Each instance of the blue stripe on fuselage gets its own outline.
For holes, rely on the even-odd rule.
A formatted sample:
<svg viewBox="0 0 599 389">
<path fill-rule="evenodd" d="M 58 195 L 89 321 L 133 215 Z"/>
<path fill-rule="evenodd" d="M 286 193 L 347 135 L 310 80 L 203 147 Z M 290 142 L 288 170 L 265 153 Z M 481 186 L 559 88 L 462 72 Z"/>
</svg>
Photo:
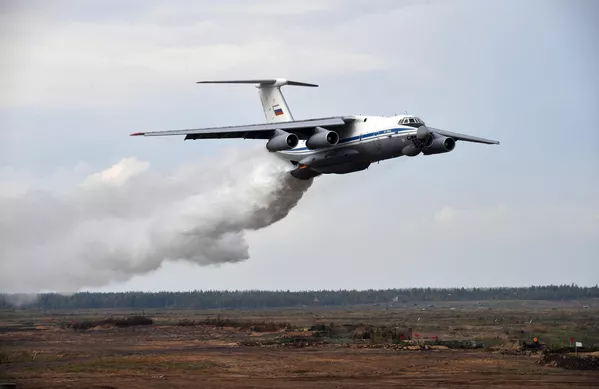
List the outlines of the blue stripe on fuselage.
<svg viewBox="0 0 599 389">
<path fill-rule="evenodd" d="M 342 139 L 341 138 L 337 144 L 341 144 L 356 140 L 368 138 L 389 133 L 396 133 L 408 131 L 413 131 L 414 129 L 412 126 L 407 128 L 397 128 L 387 129 L 355 136 L 347 138 Z M 288 152 L 308 150 L 308 147 L 303 147 L 287 150 Z"/>
</svg>

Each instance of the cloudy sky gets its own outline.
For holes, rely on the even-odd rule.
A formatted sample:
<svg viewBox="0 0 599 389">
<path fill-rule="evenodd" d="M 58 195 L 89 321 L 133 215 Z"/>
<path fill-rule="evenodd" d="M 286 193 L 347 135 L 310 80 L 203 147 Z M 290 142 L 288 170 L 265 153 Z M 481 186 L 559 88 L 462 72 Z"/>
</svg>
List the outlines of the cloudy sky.
<svg viewBox="0 0 599 389">
<path fill-rule="evenodd" d="M 430 126 L 501 140 L 500 147 L 460 143 L 451 154 L 384 161 L 361 173 L 318 177 L 286 218 L 264 229 L 245 232 L 250 259 L 215 265 L 168 261 L 136 268 L 134 277 L 113 277 L 111 272 L 102 273 L 102 283 L 82 287 L 91 290 L 287 289 L 487 286 L 571 283 L 594 286 L 599 280 L 599 137 L 596 114 L 599 107 L 599 6 L 594 0 L 482 1 L 478 0 L 368 1 L 82 1 L 1 1 L 0 6 L 0 212 L 12 216 L 0 219 L 0 265 L 11 280 L 0 278 L 0 291 L 45 289 L 49 284 L 37 282 L 45 271 L 69 272 L 70 266 L 62 250 L 67 250 L 73 236 L 53 237 L 61 246 L 40 246 L 34 261 L 16 260 L 11 253 L 30 250 L 37 235 L 61 225 L 63 212 L 70 213 L 64 194 L 122 167 L 158 174 L 146 191 L 161 190 L 161 174 L 191 166 L 202 178 L 250 169 L 239 156 L 262 152 L 260 141 L 184 141 L 180 138 L 130 138 L 131 132 L 256 123 L 264 120 L 256 90 L 250 86 L 198 86 L 194 82 L 202 79 L 263 78 L 279 77 L 320 84 L 319 88 L 287 88 L 283 91 L 296 119 L 346 114 L 395 115 L 406 111 L 422 117 Z M 24 202 L 36 193 L 52 193 L 52 201 Z M 91 238 L 104 240 L 100 229 Z"/>
</svg>

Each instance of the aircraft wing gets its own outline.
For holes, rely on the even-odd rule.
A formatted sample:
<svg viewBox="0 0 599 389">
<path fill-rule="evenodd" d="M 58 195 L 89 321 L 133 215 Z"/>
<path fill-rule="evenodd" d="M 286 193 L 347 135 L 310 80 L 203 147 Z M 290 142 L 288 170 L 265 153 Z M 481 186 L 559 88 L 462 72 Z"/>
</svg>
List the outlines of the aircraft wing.
<svg viewBox="0 0 599 389">
<path fill-rule="evenodd" d="M 499 141 L 476 137 L 464 134 L 456 133 L 448 131 L 438 129 L 434 128 L 429 128 L 433 132 L 445 136 L 453 138 L 456 140 L 479 143 L 490 144 L 500 144 Z"/>
<path fill-rule="evenodd" d="M 284 122 L 222 127 L 191 129 L 144 132 L 133 133 L 131 136 L 156 136 L 185 135 L 185 140 L 192 139 L 230 139 L 234 138 L 255 139 L 270 139 L 276 129 L 296 134 L 301 139 L 306 139 L 313 134 L 316 127 L 333 127 L 342 126 L 355 120 L 353 116 L 340 116 L 335 117 L 303 120 Z"/>
</svg>

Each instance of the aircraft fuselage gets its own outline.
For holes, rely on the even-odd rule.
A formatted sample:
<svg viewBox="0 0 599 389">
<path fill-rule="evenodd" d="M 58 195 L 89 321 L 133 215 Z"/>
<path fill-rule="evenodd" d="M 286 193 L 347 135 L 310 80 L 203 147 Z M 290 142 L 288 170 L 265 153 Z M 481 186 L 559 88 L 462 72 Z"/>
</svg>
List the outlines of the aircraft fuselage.
<svg viewBox="0 0 599 389">
<path fill-rule="evenodd" d="M 339 141 L 334 145 L 321 149 L 309 149 L 306 145 L 306 141 L 302 141 L 293 149 L 274 152 L 281 158 L 292 163 L 298 167 L 292 174 L 298 178 L 309 178 L 321 174 L 344 174 L 367 169 L 371 163 L 402 156 L 405 147 L 412 144 L 418 129 L 413 125 L 399 123 L 405 117 L 412 117 L 408 115 L 401 115 L 392 117 L 368 116 L 356 116 L 356 120 L 339 129 Z"/>
</svg>

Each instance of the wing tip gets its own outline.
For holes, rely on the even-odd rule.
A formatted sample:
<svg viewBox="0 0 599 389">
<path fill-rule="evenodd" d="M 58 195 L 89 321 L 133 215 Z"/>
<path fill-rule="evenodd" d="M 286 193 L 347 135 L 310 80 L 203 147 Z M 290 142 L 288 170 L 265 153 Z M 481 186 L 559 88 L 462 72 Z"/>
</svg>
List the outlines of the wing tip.
<svg viewBox="0 0 599 389">
<path fill-rule="evenodd" d="M 138 132 L 130 134 L 130 136 L 142 136 L 146 134 L 143 132 Z"/>
</svg>

